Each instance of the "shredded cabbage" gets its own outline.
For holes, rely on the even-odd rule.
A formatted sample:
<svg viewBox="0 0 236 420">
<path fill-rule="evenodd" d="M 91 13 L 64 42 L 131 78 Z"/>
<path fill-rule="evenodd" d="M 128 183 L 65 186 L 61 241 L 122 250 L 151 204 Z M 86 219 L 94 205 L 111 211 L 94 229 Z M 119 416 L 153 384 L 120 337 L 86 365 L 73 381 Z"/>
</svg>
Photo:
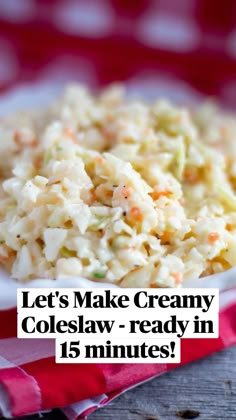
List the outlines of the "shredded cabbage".
<svg viewBox="0 0 236 420">
<path fill-rule="evenodd" d="M 0 263 L 21 283 L 36 278 L 59 278 L 78 275 L 98 282 L 105 281 L 125 287 L 180 287 L 183 282 L 196 278 L 225 270 L 236 264 L 235 250 L 236 246 L 236 120 L 234 116 L 208 104 L 193 110 L 161 100 L 150 103 L 128 100 L 123 93 L 123 88 L 114 85 L 95 97 L 83 86 L 75 85 L 66 89 L 65 94 L 45 110 L 17 114 L 0 122 Z"/>
</svg>

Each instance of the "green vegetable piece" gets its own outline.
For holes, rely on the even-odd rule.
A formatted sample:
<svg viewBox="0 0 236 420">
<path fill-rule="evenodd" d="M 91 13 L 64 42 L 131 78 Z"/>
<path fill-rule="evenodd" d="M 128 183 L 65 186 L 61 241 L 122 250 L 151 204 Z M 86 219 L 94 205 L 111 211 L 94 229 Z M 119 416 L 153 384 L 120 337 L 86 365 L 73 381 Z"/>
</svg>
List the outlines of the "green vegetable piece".
<svg viewBox="0 0 236 420">
<path fill-rule="evenodd" d="M 56 151 L 62 151 L 64 149 L 60 146 L 56 145 Z"/>
<path fill-rule="evenodd" d="M 98 272 L 94 272 L 93 275 L 94 278 L 101 279 L 105 278 L 105 273 Z"/>
</svg>

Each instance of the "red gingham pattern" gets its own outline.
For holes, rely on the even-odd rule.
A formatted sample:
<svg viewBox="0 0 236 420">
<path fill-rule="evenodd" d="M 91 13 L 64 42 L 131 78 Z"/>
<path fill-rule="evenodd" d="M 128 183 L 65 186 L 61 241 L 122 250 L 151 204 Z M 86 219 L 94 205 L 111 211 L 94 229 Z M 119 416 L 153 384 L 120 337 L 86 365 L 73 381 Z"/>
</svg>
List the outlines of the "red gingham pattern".
<svg viewBox="0 0 236 420">
<path fill-rule="evenodd" d="M 145 82 L 152 75 L 154 82 L 166 80 L 170 91 L 174 89 L 176 80 L 183 80 L 198 93 L 216 96 L 228 106 L 236 106 L 236 2 L 232 0 L 224 0 L 223 5 L 220 1 L 210 0 L 72 0 L 8 0 L 0 2 L 0 92 L 23 82 L 30 82 L 38 80 L 61 81 L 70 79 L 81 80 L 94 87 L 102 86 L 115 80 L 124 80 L 128 83 L 141 80 Z"/>
<path fill-rule="evenodd" d="M 186 101 L 198 99 L 205 95 L 216 96 L 224 105 L 236 107 L 236 4 L 234 0 L 217 1 L 213 0 L 72 0 L 7 0 L 0 2 L 0 92 L 4 92 L 23 83 L 32 82 L 63 82 L 67 80 L 79 80 L 95 88 L 117 80 L 125 81 L 131 89 L 138 87 L 146 92 L 171 94 L 174 98 Z M 16 309 L 5 311 L 0 311 L 0 405 L 4 415 L 20 416 L 61 406 L 68 419 L 74 419 L 87 415 L 97 408 L 105 404 L 125 390 L 177 366 L 164 364 L 140 365 L 56 365 L 54 359 L 54 340 L 16 340 Z M 220 339 L 182 339 L 182 365 L 236 343 L 236 289 L 221 293 Z"/>
</svg>

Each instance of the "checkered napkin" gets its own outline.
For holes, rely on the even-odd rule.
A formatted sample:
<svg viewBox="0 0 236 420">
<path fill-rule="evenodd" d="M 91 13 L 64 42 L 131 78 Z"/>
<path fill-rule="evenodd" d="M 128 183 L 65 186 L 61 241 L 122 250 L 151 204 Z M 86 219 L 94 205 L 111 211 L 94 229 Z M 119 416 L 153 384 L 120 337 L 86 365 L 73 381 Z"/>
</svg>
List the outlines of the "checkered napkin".
<svg viewBox="0 0 236 420">
<path fill-rule="evenodd" d="M 215 96 L 228 106 L 236 106 L 236 1 L 224 0 L 223 4 L 214 0 L 98 0 L 50 0 L 8 0 L 0 2 L 0 90 L 3 94 L 15 87 L 27 82 L 50 85 L 68 80 L 79 80 L 93 87 L 99 87 L 116 80 L 125 80 L 129 88 L 150 95 L 166 95 L 186 103 L 200 99 L 205 95 Z M 16 309 L 0 310 L 0 409 L 3 415 L 15 417 L 60 407 L 69 419 L 83 417 L 128 389 L 178 366 L 162 364 L 122 364 L 72 365 L 54 364 L 54 340 L 28 340 L 16 339 Z M 232 288 L 220 292 L 220 337 L 216 339 L 182 339 L 182 365 L 236 343 L 236 289 Z M 16 104 L 12 98 L 8 110 Z M 40 100 L 40 93 L 37 89 L 37 104 Z M 19 107 L 24 96 L 20 95 Z"/>
</svg>

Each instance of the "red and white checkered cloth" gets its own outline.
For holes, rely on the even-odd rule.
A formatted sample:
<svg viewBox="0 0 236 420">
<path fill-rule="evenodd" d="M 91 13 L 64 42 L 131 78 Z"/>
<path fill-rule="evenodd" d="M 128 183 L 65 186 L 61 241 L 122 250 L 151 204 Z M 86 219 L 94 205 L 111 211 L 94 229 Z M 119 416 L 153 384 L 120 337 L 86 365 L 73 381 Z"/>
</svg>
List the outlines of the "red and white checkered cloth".
<svg viewBox="0 0 236 420">
<path fill-rule="evenodd" d="M 211 0 L 69 0 L 7 0 L 0 2 L 0 92 L 13 87 L 21 82 L 37 81 L 63 81 L 69 79 L 80 80 L 96 87 L 118 80 L 125 80 L 130 85 L 145 85 L 145 89 L 163 94 L 173 94 L 177 99 L 186 100 L 193 95 L 198 98 L 199 94 L 218 97 L 227 106 L 236 106 L 236 0 L 224 0 L 223 5 L 221 1 Z"/>
<path fill-rule="evenodd" d="M 183 102 L 201 99 L 205 95 L 217 97 L 224 105 L 236 107 L 236 0 L 226 0 L 222 3 L 214 0 L 69 0 L 7 0 L 0 2 L 0 92 L 5 92 L 23 83 L 30 82 L 60 83 L 69 80 L 79 80 L 96 88 L 117 80 L 126 81 L 131 90 L 136 88 L 150 95 L 166 95 Z M 56 365 L 54 359 L 54 340 L 16 340 L 16 309 L 0 311 L 0 405 L 3 415 L 19 416 L 60 406 L 69 419 L 82 417 L 106 403 L 125 390 L 175 367 L 174 365 L 156 364 L 146 365 L 103 365 Z M 182 365 L 236 343 L 236 289 L 221 292 L 220 339 L 182 339 Z"/>
</svg>

